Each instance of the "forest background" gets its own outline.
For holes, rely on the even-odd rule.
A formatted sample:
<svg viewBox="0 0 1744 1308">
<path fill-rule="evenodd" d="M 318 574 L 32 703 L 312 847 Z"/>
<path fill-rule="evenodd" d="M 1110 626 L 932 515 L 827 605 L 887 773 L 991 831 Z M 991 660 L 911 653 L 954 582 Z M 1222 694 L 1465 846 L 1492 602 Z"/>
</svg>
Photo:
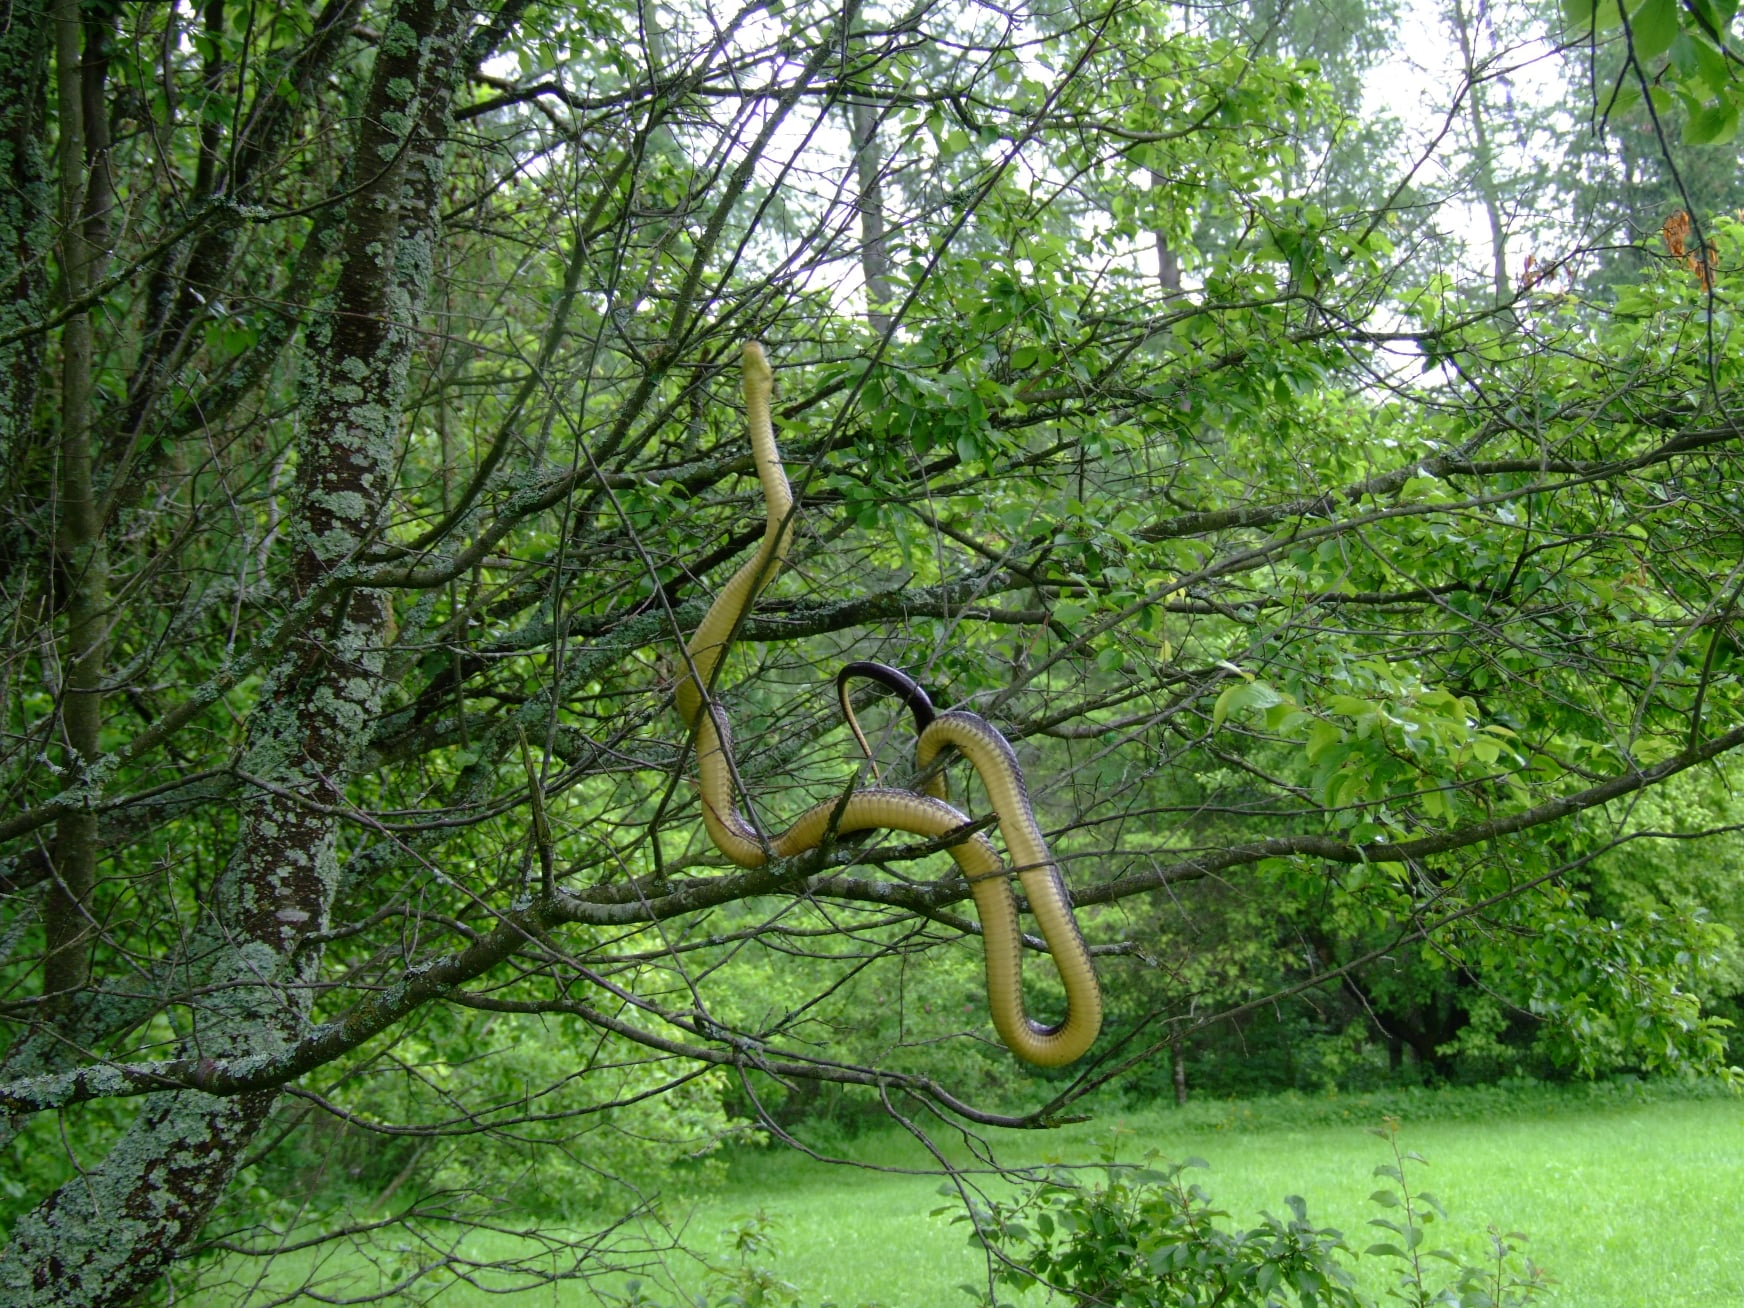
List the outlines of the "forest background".
<svg viewBox="0 0 1744 1308">
<path fill-rule="evenodd" d="M 1404 124 L 1363 91 L 1403 16 L 1376 3 L 752 5 L 8 0 L 0 7 L 0 724 L 1 1303 L 244 1302 L 257 1264 L 368 1231 L 409 1232 L 408 1294 L 478 1226 L 539 1214 L 569 1254 L 505 1269 L 536 1280 L 606 1276 L 655 1193 L 705 1184 L 724 1144 L 883 1119 L 988 1139 L 1116 1105 L 1273 1090 L 1643 1072 L 1721 1076 L 1737 1061 L 1741 538 L 1735 306 L 1744 273 L 1736 135 L 1743 63 L 1728 0 L 1569 1 L 1563 9 L 1434 0 L 1411 12 L 1455 52 Z M 703 837 L 672 693 L 680 643 L 763 529 L 736 384 L 741 341 L 765 340 L 777 364 L 777 435 L 802 506 L 792 563 L 746 620 L 725 679 L 746 805 L 768 829 L 864 772 L 833 704 L 835 668 L 873 656 L 998 723 L 1016 745 L 1102 975 L 1108 1022 L 1087 1060 L 1047 1073 L 1018 1065 L 989 1034 L 969 891 L 936 850 L 902 840 L 845 841 L 765 870 L 728 868 Z M 888 778 L 909 768 L 907 720 L 873 696 L 860 706 Z M 1050 969 L 1033 953 L 1031 1007 L 1051 1012 Z"/>
</svg>

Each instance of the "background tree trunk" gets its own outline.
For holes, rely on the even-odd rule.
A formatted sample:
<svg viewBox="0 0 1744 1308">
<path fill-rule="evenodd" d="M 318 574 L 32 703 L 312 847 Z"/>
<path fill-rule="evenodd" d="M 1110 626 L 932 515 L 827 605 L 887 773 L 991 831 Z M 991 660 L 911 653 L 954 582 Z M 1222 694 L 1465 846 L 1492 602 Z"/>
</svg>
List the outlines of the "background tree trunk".
<svg viewBox="0 0 1744 1308">
<path fill-rule="evenodd" d="M 90 311 L 73 312 L 62 331 L 59 485 L 55 516 L 56 571 L 66 615 L 66 634 L 62 645 L 60 697 L 64 766 L 75 779 L 88 778 L 100 758 L 107 645 L 108 560 L 94 483 L 93 434 L 93 331 Z M 112 16 L 83 18 L 78 0 L 57 0 L 54 17 L 60 137 L 58 159 L 61 196 L 63 295 L 70 304 L 82 301 L 101 272 L 112 198 L 108 161 L 108 128 L 104 94 Z M 97 813 L 88 808 L 67 813 L 59 822 L 53 849 L 54 878 L 45 911 L 47 942 L 44 991 L 52 1011 L 63 1011 L 89 979 L 93 892 L 99 853 Z"/>
<path fill-rule="evenodd" d="M 868 324 L 881 337 L 890 331 L 892 298 L 888 275 L 885 208 L 883 193 L 883 157 L 879 147 L 877 128 L 879 113 L 877 106 L 867 100 L 856 98 L 849 107 L 851 135 L 857 182 L 857 207 L 860 219 L 861 239 L 860 255 Z"/>
</svg>

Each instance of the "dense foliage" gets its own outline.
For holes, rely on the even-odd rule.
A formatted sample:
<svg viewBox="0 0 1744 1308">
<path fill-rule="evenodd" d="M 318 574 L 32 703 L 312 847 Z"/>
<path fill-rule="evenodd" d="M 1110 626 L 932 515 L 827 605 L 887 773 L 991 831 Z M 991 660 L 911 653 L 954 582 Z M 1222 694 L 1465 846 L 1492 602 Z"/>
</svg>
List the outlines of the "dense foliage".
<svg viewBox="0 0 1744 1308">
<path fill-rule="evenodd" d="M 0 240 L 12 254 L 0 304 L 0 786 L 0 1103 L 8 1112 L 0 1302 L 120 1303 L 165 1285 L 246 1301 L 262 1264 L 396 1225 L 416 1237 L 383 1286 L 445 1272 L 532 1286 L 656 1256 L 633 1215 L 661 1188 L 696 1185 L 733 1132 L 791 1139 L 828 1110 L 991 1128 L 1042 1126 L 1111 1093 L 1537 1072 L 1721 1069 L 1743 979 L 1733 861 L 1743 543 L 1734 300 L 1744 286 L 1744 224 L 1715 209 L 1647 212 L 1549 108 L 1539 125 L 1569 147 L 1522 213 L 1497 131 L 1517 70 L 1463 14 L 1447 131 L 1428 136 L 1352 101 L 1386 13 L 1328 5 L 1323 25 L 1255 7 L 1208 17 L 1143 0 L 1027 7 L 624 6 L 329 0 L 321 7 L 13 0 L 0 27 Z M 763 598 L 718 689 L 735 722 L 745 806 L 765 828 L 869 772 L 838 720 L 831 681 L 842 660 L 876 656 L 998 723 L 1015 743 L 1099 962 L 1111 1020 L 1090 1059 L 1056 1074 L 1028 1071 L 989 1038 L 969 890 L 934 850 L 864 839 L 753 872 L 725 866 L 703 836 L 671 690 L 679 645 L 763 527 L 737 397 L 738 343 L 754 336 L 776 357 L 779 441 L 803 511 L 791 566 Z M 1569 85 L 1601 64 L 1645 89 L 1602 99 L 1603 130 L 1660 132 L 1662 94 L 1684 108 L 1688 148 L 1721 149 L 1735 123 L 1731 13 L 1655 1 L 1572 10 L 1541 65 Z M 571 1223 L 525 1266 L 472 1267 L 464 1235 L 530 1214 Z M 884 776 L 909 768 L 906 718 L 866 703 Z M 1464 239 L 1457 200 L 1483 214 L 1489 245 Z M 1052 978 L 1037 952 L 1031 1005 L 1047 1012 Z"/>
</svg>

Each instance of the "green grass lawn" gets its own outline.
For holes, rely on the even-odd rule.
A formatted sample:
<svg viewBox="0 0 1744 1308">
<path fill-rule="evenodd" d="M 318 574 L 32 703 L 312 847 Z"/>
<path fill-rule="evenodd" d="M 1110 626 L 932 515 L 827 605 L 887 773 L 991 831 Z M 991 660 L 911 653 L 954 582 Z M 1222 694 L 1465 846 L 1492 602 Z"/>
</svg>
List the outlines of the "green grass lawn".
<svg viewBox="0 0 1744 1308">
<path fill-rule="evenodd" d="M 1557 1281 L 1546 1302 L 1576 1308 L 1744 1305 L 1744 1101 L 1730 1098 L 1609 1103 L 1576 1093 L 1534 1095 L 1489 1114 L 1439 1114 L 1432 1098 L 1401 1114 L 1400 1144 L 1430 1160 L 1413 1177 L 1413 1188 L 1434 1191 L 1449 1212 L 1438 1241 L 1476 1256 L 1488 1225 L 1528 1234 L 1527 1250 Z M 778 1269 L 813 1302 L 831 1298 L 848 1305 L 876 1301 L 898 1308 L 969 1301 L 952 1288 L 983 1273 L 962 1231 L 926 1214 L 944 1203 L 937 1178 L 875 1176 L 803 1163 L 789 1155 L 740 1168 L 730 1189 L 698 1205 L 695 1230 L 721 1229 L 758 1205 L 780 1220 Z M 1285 1194 L 1301 1194 L 1317 1224 L 1337 1226 L 1358 1249 L 1383 1236 L 1365 1225 L 1379 1210 L 1368 1198 L 1380 1185 L 1372 1170 L 1391 1158 L 1385 1142 L 1368 1132 L 1381 1116 L 1357 1100 L 1342 1109 L 1352 1120 L 1338 1122 L 1316 1103 L 1311 1126 L 1290 1126 L 1289 1103 L 1272 1102 L 1258 1122 L 1166 1111 L 1127 1115 L 1121 1155 L 1134 1160 L 1149 1149 L 1173 1159 L 1202 1158 L 1211 1168 L 1195 1174 L 1218 1205 L 1245 1223 L 1266 1209 L 1282 1213 Z M 1098 1123 L 1005 1145 L 1010 1160 L 1093 1161 L 1109 1126 Z M 894 1138 L 877 1136 L 860 1151 L 880 1161 L 901 1162 Z"/>
<path fill-rule="evenodd" d="M 1194 1176 L 1236 1221 L 1249 1222 L 1263 1209 L 1282 1212 L 1285 1194 L 1302 1194 L 1316 1224 L 1339 1227 L 1358 1249 L 1382 1236 L 1364 1225 L 1375 1214 L 1373 1168 L 1392 1157 L 1385 1142 L 1368 1132 L 1386 1111 L 1400 1117 L 1400 1146 L 1428 1157 L 1411 1180 L 1441 1198 L 1449 1217 L 1431 1241 L 1476 1255 L 1488 1224 L 1528 1234 L 1527 1251 L 1557 1282 L 1544 1302 L 1568 1308 L 1710 1307 L 1744 1305 L 1744 1241 L 1737 1236 L 1744 1205 L 1744 1099 L 1578 1088 L 1504 1092 L 1485 1090 L 1326 1099 L 1289 1097 L 1246 1104 L 1205 1104 L 1116 1115 L 1046 1134 L 1005 1135 L 994 1142 L 1004 1163 L 1092 1162 L 1117 1125 L 1123 1159 L 1136 1161 L 1151 1149 L 1169 1159 L 1202 1158 L 1210 1167 Z M 816 1163 L 784 1149 L 740 1151 L 724 1188 L 691 1199 L 668 1195 L 667 1212 L 685 1215 L 689 1243 L 726 1258 L 728 1228 L 759 1210 L 773 1218 L 776 1246 L 756 1258 L 799 1289 L 808 1308 L 827 1302 L 909 1308 L 970 1303 L 956 1287 L 986 1275 L 962 1228 L 929 1213 L 946 1204 L 938 1175 L 907 1175 Z M 832 1147 L 865 1162 L 891 1167 L 927 1167 L 929 1155 L 906 1136 L 881 1130 Z M 592 1304 L 595 1298 L 578 1286 L 559 1286 L 515 1296 L 513 1303 Z M 457 1285 L 437 1301 L 455 1307 L 504 1301 Z M 954 1164 L 970 1161 L 962 1142 L 940 1140 Z M 467 1251 L 477 1256 L 512 1252 L 475 1239 Z M 693 1264 L 678 1279 L 693 1292 L 702 1282 Z M 649 1286 L 659 1304 L 682 1303 L 673 1292 Z"/>
</svg>

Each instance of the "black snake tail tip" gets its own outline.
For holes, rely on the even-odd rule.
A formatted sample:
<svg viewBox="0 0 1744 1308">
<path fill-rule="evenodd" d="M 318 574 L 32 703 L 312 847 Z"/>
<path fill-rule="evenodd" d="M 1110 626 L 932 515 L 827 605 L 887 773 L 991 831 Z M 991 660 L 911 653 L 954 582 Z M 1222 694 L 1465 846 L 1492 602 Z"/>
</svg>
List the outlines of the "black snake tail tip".
<svg viewBox="0 0 1744 1308">
<path fill-rule="evenodd" d="M 846 688 L 849 681 L 858 678 L 864 678 L 878 683 L 901 699 L 913 717 L 917 734 L 931 724 L 937 716 L 937 710 L 925 689 L 899 669 L 874 661 L 856 661 L 845 665 L 837 675 L 838 696 L 850 718 L 852 714 L 847 708 Z"/>
</svg>

